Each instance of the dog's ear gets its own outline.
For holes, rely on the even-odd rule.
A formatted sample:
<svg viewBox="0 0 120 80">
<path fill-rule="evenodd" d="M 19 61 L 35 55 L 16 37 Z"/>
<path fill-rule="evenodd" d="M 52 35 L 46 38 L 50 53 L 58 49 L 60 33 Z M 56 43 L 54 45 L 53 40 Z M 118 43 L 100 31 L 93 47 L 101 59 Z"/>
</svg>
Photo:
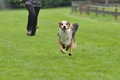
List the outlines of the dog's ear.
<svg viewBox="0 0 120 80">
<path fill-rule="evenodd" d="M 58 24 L 61 24 L 63 22 L 58 22 Z"/>
<path fill-rule="evenodd" d="M 67 25 L 72 26 L 72 24 L 68 21 L 66 22 L 69 24 Z"/>
<path fill-rule="evenodd" d="M 58 22 L 58 26 L 60 29 L 60 27 L 62 23 L 63 22 Z"/>
<path fill-rule="evenodd" d="M 67 22 L 69 26 L 71 24 L 68 20 Z"/>
<path fill-rule="evenodd" d="M 72 24 L 68 21 L 67 20 L 68 25 L 72 27 L 70 28 L 73 28 Z"/>
</svg>

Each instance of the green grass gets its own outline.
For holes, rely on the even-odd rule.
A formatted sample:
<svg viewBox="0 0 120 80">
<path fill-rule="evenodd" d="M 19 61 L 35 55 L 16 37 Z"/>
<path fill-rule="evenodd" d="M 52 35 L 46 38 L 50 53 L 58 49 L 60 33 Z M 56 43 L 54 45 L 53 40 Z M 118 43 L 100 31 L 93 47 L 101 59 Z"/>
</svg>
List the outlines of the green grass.
<svg viewBox="0 0 120 80">
<path fill-rule="evenodd" d="M 12 10 L 0 11 L 0 80 L 119 80 L 120 78 L 120 44 L 120 20 L 116 20 L 111 16 L 104 18 L 100 15 L 96 18 L 94 14 L 88 17 L 84 14 L 81 16 L 77 14 L 69 12 L 72 10 L 69 8 L 54 8 L 52 9 L 42 9 L 40 13 L 39 18 L 38 26 L 40 26 L 40 27 L 37 31 L 36 36 L 32 37 L 26 35 L 27 10 Z M 76 22 L 80 24 L 79 30 L 77 31 L 76 36 L 77 47 L 73 49 L 73 56 L 68 56 L 68 51 L 66 54 L 62 54 L 59 50 L 59 48 L 57 42 L 58 38 L 57 33 L 58 22 L 63 20 L 67 20 L 71 22 L 71 23 L 75 23 Z"/>
</svg>

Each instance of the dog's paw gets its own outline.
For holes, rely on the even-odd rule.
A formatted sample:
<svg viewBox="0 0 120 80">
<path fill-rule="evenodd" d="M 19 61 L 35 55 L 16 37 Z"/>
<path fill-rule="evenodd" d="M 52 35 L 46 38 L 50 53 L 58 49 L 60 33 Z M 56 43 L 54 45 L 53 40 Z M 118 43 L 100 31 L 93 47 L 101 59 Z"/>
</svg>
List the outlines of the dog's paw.
<svg viewBox="0 0 120 80">
<path fill-rule="evenodd" d="M 67 55 L 72 56 L 72 54 L 70 53 Z"/>
<path fill-rule="evenodd" d="M 61 51 L 64 55 L 66 52 L 65 50 L 61 50 Z"/>
</svg>

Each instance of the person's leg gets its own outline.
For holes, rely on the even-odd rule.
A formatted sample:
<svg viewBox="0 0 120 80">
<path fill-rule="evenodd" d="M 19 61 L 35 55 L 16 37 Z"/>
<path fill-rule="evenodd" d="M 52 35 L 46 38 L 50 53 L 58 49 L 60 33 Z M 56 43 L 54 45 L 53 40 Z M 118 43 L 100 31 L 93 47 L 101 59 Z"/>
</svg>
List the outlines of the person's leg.
<svg viewBox="0 0 120 80">
<path fill-rule="evenodd" d="M 35 11 L 36 15 L 34 21 L 33 28 L 32 26 L 32 31 L 31 35 L 35 35 L 36 31 L 37 21 L 38 23 L 37 19 L 38 21 L 39 10 L 40 12 L 40 7 L 35 7 Z"/>
<path fill-rule="evenodd" d="M 29 13 L 28 18 L 27 29 L 28 31 L 32 31 L 33 26 L 34 24 L 34 20 L 36 15 L 34 7 L 31 5 L 26 5 L 26 9 L 27 9 Z"/>
</svg>

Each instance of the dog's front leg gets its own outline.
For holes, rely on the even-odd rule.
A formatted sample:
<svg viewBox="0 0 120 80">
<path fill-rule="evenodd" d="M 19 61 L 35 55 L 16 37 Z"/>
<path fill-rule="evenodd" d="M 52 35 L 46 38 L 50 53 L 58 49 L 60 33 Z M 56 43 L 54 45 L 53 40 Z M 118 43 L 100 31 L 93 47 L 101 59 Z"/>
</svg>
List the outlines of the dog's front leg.
<svg viewBox="0 0 120 80">
<path fill-rule="evenodd" d="M 70 47 L 70 46 L 69 44 L 66 48 L 66 51 L 68 51 Z"/>
<path fill-rule="evenodd" d="M 59 48 L 60 46 L 60 51 L 65 54 L 65 50 L 63 49 L 63 45 L 61 44 L 59 40 L 58 39 Z"/>
</svg>

